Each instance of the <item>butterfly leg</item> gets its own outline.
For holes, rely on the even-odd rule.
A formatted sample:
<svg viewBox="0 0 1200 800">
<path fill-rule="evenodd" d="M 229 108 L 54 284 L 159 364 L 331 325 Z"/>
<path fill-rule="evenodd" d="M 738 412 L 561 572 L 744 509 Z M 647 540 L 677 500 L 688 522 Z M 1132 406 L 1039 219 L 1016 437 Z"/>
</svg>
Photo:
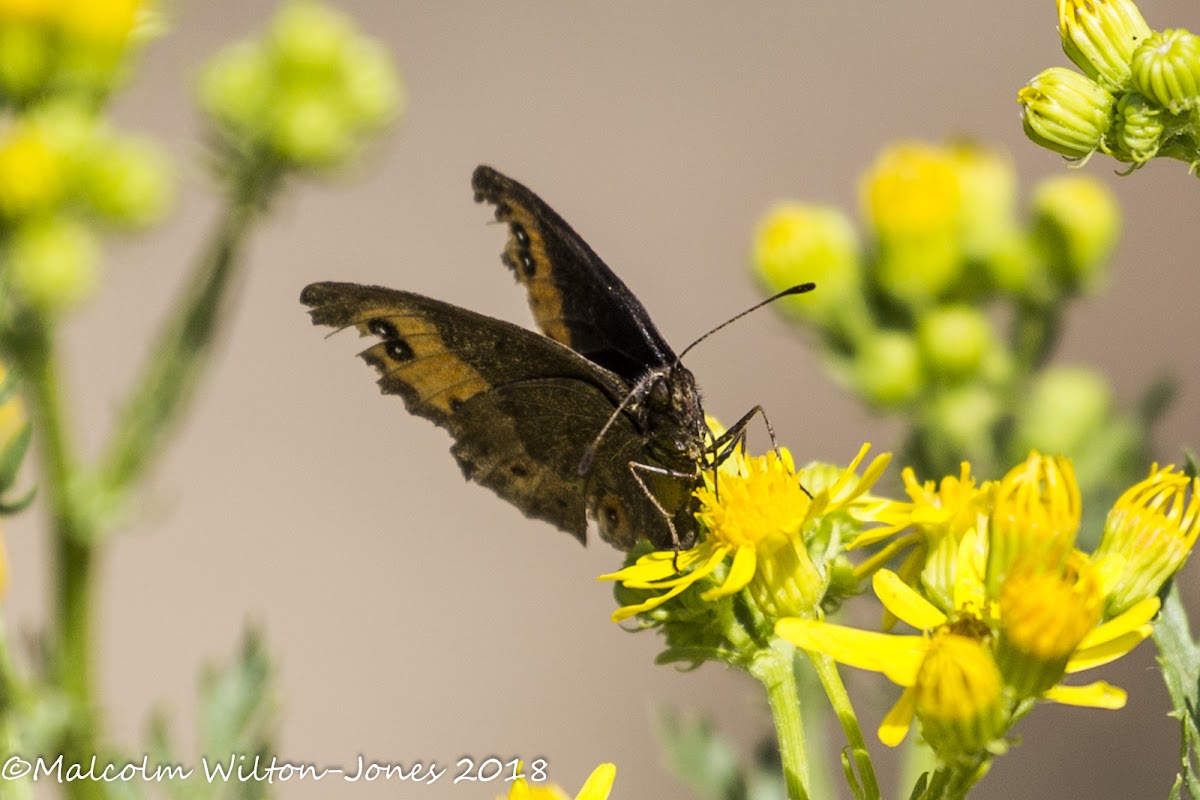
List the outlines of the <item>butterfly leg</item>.
<svg viewBox="0 0 1200 800">
<path fill-rule="evenodd" d="M 772 448 L 778 458 L 782 458 L 781 453 L 773 427 L 761 405 L 756 405 L 714 441 L 711 447 L 714 478 L 716 477 L 716 468 L 734 453 L 739 445 L 744 446 L 747 438 L 747 429 L 750 422 L 756 414 L 761 416 L 770 437 Z M 715 493 L 719 500 L 719 483 L 714 479 Z M 812 494 L 801 484 L 802 491 L 811 499 Z"/>
<path fill-rule="evenodd" d="M 629 461 L 628 466 L 631 473 L 646 496 L 664 518 L 670 532 L 676 559 L 682 547 L 682 543 L 675 528 L 672 517 L 648 486 L 640 473 L 662 476 L 673 479 L 695 479 L 695 473 L 688 473 L 657 466 L 649 465 L 634 461 Z"/>
</svg>

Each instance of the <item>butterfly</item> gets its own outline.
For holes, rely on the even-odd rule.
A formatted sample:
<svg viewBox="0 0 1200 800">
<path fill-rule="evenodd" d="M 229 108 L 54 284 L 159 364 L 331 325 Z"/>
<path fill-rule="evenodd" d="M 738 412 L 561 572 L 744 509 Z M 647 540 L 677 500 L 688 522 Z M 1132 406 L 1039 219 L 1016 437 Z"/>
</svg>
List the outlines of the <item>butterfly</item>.
<svg viewBox="0 0 1200 800">
<path fill-rule="evenodd" d="M 489 488 L 531 517 L 544 520 L 586 543 L 589 518 L 594 521 L 603 540 L 624 551 L 646 538 L 656 549 L 687 549 L 695 543 L 697 501 L 693 492 L 703 482 L 703 471 L 724 460 L 753 411 L 718 438 L 707 427 L 696 381 L 659 332 L 641 302 L 556 212 L 526 187 L 487 166 L 479 166 L 471 179 L 476 201 L 490 203 L 509 234 L 501 259 L 524 287 L 540 333 L 415 293 L 352 283 L 325 282 L 310 284 L 300 294 L 315 324 L 341 329 L 352 327 L 378 341 L 359 355 L 378 372 L 382 393 L 399 395 L 409 411 L 447 429 L 454 441 L 451 451 L 465 477 Z"/>
</svg>

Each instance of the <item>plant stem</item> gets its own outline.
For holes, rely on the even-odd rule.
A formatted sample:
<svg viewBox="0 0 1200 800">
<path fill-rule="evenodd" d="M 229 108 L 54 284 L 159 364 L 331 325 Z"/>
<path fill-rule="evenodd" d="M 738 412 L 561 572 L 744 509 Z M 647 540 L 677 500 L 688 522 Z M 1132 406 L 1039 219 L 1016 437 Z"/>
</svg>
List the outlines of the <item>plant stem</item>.
<svg viewBox="0 0 1200 800">
<path fill-rule="evenodd" d="M 878 800 L 882 796 L 866 744 L 849 697 L 833 659 L 824 653 L 810 652 L 808 654 L 840 723 L 850 747 L 857 770 L 864 797 L 868 800 Z"/>
<path fill-rule="evenodd" d="M 789 800 L 804 800 L 808 799 L 809 768 L 797 686 L 793 667 L 794 649 L 790 643 L 774 637 L 770 648 L 762 650 L 750 666 L 749 672 L 764 685 L 775 726 Z"/>
<path fill-rule="evenodd" d="M 166 326 L 160 335 L 141 376 L 125 404 L 100 469 L 101 488 L 119 504 L 122 493 L 144 475 L 173 424 L 183 411 L 205 366 L 229 306 L 230 289 L 236 277 L 240 251 L 252 223 L 278 184 L 278 171 L 268 165 L 236 178 L 227 204 L 204 253 L 193 272 L 189 286 L 179 298 Z"/>
<path fill-rule="evenodd" d="M 28 396 L 39 434 L 43 481 L 51 519 L 54 608 L 52 671 L 49 678 L 72 706 L 71 723 L 63 735 L 62 753 L 73 761 L 84 761 L 96 753 L 95 710 L 91 652 L 92 630 L 91 598 L 94 569 L 92 522 L 79 513 L 71 493 L 76 474 L 62 402 L 51 328 L 41 321 L 25 318 L 17 338 L 18 345 L 13 351 L 27 382 Z M 74 798 L 105 797 L 102 786 L 92 781 L 75 781 L 68 784 L 66 791 Z"/>
</svg>

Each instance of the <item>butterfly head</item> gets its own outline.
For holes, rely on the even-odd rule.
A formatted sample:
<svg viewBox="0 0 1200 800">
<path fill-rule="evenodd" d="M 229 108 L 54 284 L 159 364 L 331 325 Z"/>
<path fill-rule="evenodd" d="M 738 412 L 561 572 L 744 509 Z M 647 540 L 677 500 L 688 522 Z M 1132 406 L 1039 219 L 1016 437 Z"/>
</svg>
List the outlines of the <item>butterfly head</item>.
<svg viewBox="0 0 1200 800">
<path fill-rule="evenodd" d="M 644 379 L 647 383 L 644 398 L 636 410 L 647 436 L 650 450 L 665 463 L 678 467 L 686 465 L 694 468 L 704 455 L 705 435 L 704 413 L 701 406 L 699 393 L 693 374 L 677 362 L 673 366 L 649 372 Z"/>
</svg>

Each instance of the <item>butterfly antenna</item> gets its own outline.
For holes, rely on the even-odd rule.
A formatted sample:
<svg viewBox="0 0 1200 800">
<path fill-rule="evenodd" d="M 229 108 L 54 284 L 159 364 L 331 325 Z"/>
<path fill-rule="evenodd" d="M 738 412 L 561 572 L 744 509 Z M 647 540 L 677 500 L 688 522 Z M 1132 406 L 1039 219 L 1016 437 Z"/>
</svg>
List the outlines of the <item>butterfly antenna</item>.
<svg viewBox="0 0 1200 800">
<path fill-rule="evenodd" d="M 728 319 L 710 330 L 698 338 L 682 350 L 676 358 L 675 366 L 679 365 L 686 354 L 692 349 L 709 337 L 734 322 L 763 307 L 784 297 L 802 294 L 812 291 L 816 288 L 816 283 L 808 282 L 796 285 L 775 294 Z"/>
</svg>

